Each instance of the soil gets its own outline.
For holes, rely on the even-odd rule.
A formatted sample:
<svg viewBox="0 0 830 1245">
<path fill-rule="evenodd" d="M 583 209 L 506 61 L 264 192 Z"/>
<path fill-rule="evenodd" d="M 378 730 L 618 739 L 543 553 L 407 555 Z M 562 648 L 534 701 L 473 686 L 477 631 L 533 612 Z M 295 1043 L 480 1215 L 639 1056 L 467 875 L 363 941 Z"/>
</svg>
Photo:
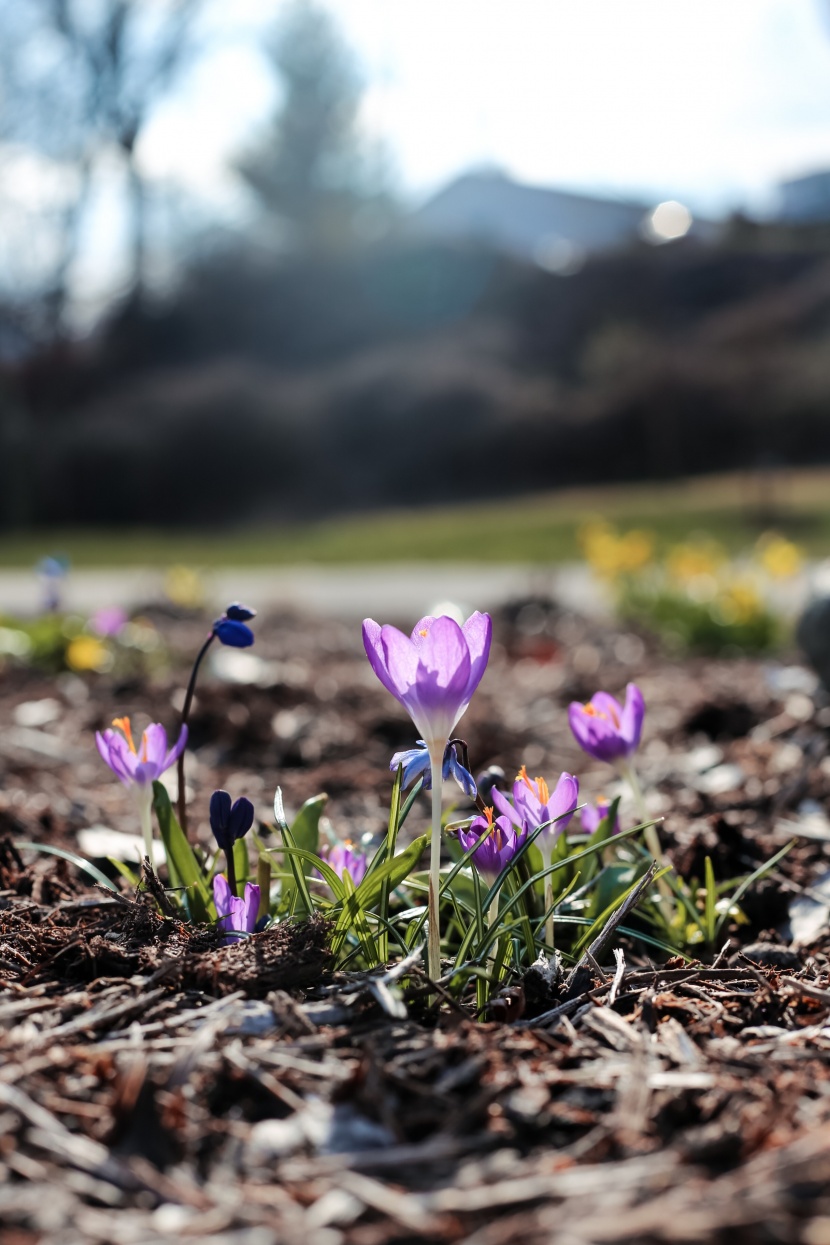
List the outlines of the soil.
<svg viewBox="0 0 830 1245">
<path fill-rule="evenodd" d="M 333 973 L 325 922 L 287 923 L 225 948 L 213 931 L 187 926 L 125 885 L 119 894 L 97 888 L 69 862 L 20 847 L 32 841 L 78 853 L 78 834 L 93 825 L 136 834 L 135 809 L 95 752 L 93 732 L 125 713 L 175 726 L 188 668 L 205 630 L 204 618 L 156 616 L 171 655 L 143 675 L 51 675 L 8 665 L 0 693 L 0 1212 L 4 1243 L 211 1240 L 244 1245 L 373 1245 L 388 1241 L 507 1242 L 830 1242 L 830 940 L 827 905 L 830 706 L 793 654 L 771 660 L 668 658 L 646 636 L 606 629 L 535 599 L 499 612 L 489 671 L 461 725 L 476 772 L 491 764 L 553 776 L 563 769 L 579 774 L 585 797 L 613 794 L 608 769 L 577 751 L 567 727 L 566 703 L 637 681 L 649 706 L 639 768 L 667 855 L 686 878 L 701 878 L 707 854 L 721 878 L 746 875 L 795 837 L 794 849 L 741 902 L 748 922 L 731 926 L 729 945 L 695 963 L 649 956 L 620 936 L 552 988 L 538 971 L 500 997 L 483 1019 L 444 995 L 435 1002 L 419 964 L 372 974 Z M 254 651 L 221 650 L 199 679 L 187 764 L 191 837 L 208 845 L 207 800 L 215 786 L 249 796 L 266 822 L 278 783 L 289 811 L 326 790 L 330 824 L 341 837 L 380 835 L 386 823 L 391 752 L 414 744 L 414 728 L 365 663 L 358 630 L 327 619 L 277 615 L 257 619 Z M 425 828 L 426 803 L 409 817 L 413 833 Z M 403 1003 L 387 988 L 397 975 Z"/>
</svg>

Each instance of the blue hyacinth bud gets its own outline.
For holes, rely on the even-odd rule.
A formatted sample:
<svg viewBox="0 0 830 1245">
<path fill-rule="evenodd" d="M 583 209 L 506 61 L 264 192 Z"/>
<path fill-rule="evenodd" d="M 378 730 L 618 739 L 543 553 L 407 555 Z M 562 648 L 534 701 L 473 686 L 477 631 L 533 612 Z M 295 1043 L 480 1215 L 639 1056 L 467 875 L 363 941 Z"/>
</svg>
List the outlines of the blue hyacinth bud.
<svg viewBox="0 0 830 1245">
<path fill-rule="evenodd" d="M 230 796 L 225 790 L 217 790 L 211 796 L 209 810 L 211 828 L 219 847 L 227 853 L 232 850 L 234 842 L 242 838 L 252 826 L 254 818 L 254 807 L 250 800 L 242 796 L 232 805 Z"/>
<path fill-rule="evenodd" d="M 251 629 L 243 622 L 225 616 L 215 621 L 213 628 L 213 633 L 223 645 L 242 648 L 251 646 L 254 642 L 254 635 Z"/>
<path fill-rule="evenodd" d="M 257 611 L 238 602 L 234 602 L 227 607 L 224 617 L 233 621 L 246 622 L 252 619 L 256 616 Z"/>
</svg>

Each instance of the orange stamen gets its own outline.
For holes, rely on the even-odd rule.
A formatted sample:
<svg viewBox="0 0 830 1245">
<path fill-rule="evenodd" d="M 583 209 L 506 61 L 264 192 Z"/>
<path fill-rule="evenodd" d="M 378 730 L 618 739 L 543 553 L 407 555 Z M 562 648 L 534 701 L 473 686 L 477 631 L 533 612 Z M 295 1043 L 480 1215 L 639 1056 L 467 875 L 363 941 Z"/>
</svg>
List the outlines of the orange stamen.
<svg viewBox="0 0 830 1245">
<path fill-rule="evenodd" d="M 428 629 L 422 629 L 418 631 L 418 633 L 421 637 L 426 637 L 428 634 Z"/>
<path fill-rule="evenodd" d="M 114 719 L 112 725 L 123 732 L 131 752 L 135 755 L 136 749 L 133 740 L 129 716 Z"/>
<path fill-rule="evenodd" d="M 600 711 L 590 702 L 582 705 L 582 711 L 588 716 L 604 719 L 607 715 Z"/>
<path fill-rule="evenodd" d="M 543 804 L 547 804 L 550 798 L 549 791 L 546 781 L 543 777 L 538 777 L 534 780 L 530 779 L 527 773 L 526 766 L 522 765 L 516 777 L 516 782 L 523 782 L 528 788 L 539 800 Z"/>
</svg>

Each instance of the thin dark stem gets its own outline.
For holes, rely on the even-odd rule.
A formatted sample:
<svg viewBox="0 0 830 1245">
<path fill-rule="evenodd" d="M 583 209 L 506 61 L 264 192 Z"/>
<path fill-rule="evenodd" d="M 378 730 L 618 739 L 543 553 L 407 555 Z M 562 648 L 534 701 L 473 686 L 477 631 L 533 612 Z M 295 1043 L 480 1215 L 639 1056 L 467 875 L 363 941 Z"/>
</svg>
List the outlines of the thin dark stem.
<svg viewBox="0 0 830 1245">
<path fill-rule="evenodd" d="M 233 844 L 229 849 L 225 851 L 226 863 L 226 870 L 227 878 L 232 896 L 237 898 L 237 884 L 233 854 Z"/>
<path fill-rule="evenodd" d="M 186 692 L 181 718 L 181 726 L 187 725 L 195 688 L 199 667 L 208 649 L 215 637 L 215 633 L 211 631 L 199 652 L 195 660 Z M 184 758 L 185 748 L 179 756 L 177 764 L 178 794 L 178 819 L 183 832 L 187 834 L 186 800 L 185 793 Z"/>
</svg>

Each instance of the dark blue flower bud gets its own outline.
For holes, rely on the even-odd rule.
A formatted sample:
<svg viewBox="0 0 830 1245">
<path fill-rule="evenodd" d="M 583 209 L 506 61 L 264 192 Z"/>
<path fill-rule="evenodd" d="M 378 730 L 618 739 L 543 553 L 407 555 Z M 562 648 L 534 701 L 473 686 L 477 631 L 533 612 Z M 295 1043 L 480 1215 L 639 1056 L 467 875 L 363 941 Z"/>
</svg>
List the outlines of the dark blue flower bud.
<svg viewBox="0 0 830 1245">
<path fill-rule="evenodd" d="M 214 622 L 213 633 L 223 645 L 242 648 L 251 646 L 254 642 L 254 635 L 251 629 L 243 622 L 226 617 L 222 617 Z"/>
<path fill-rule="evenodd" d="M 228 606 L 225 612 L 225 618 L 233 621 L 246 622 L 252 619 L 256 616 L 257 611 L 238 602 L 234 602 Z"/>
<path fill-rule="evenodd" d="M 254 818 L 254 807 L 250 800 L 241 796 L 232 806 L 230 794 L 223 790 L 216 790 L 211 797 L 209 812 L 211 828 L 219 847 L 227 853 L 232 850 L 233 843 L 243 837 L 252 826 Z"/>
</svg>

